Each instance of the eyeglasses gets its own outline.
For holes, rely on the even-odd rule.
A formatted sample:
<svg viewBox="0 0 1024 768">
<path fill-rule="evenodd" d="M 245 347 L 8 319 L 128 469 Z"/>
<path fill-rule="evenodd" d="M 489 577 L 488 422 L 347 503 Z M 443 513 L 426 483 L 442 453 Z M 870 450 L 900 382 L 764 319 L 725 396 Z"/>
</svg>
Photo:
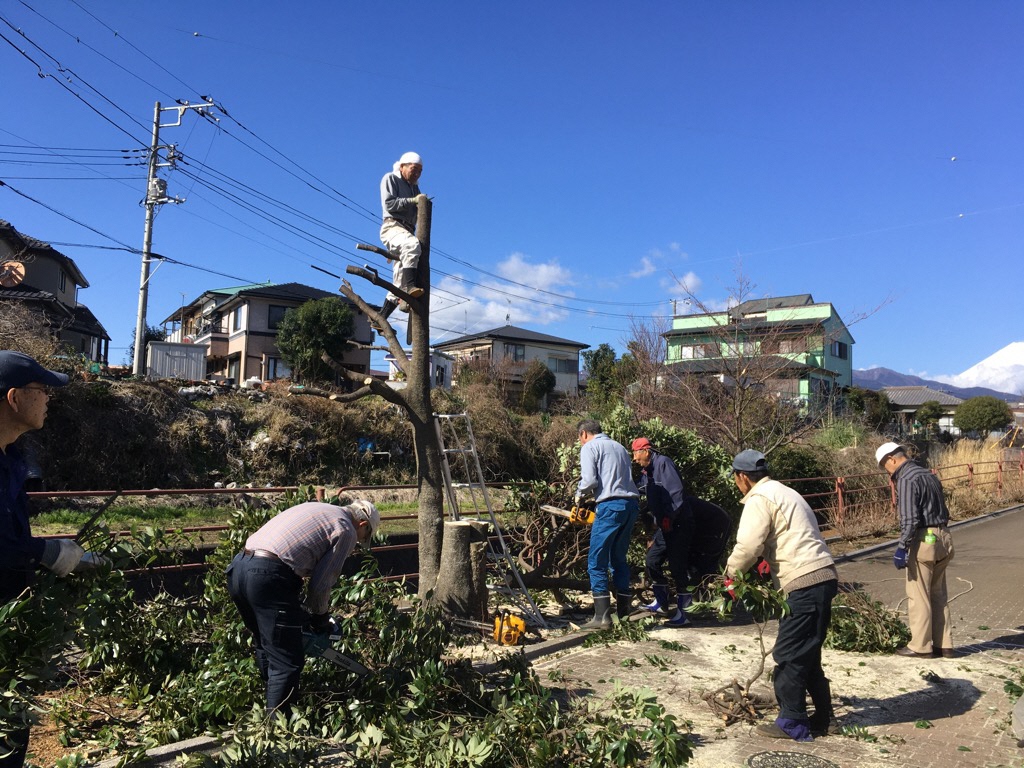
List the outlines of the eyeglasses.
<svg viewBox="0 0 1024 768">
<path fill-rule="evenodd" d="M 36 385 L 27 385 L 20 388 L 26 390 L 30 390 L 44 393 L 47 397 L 51 396 L 51 388 L 41 384 Z"/>
</svg>

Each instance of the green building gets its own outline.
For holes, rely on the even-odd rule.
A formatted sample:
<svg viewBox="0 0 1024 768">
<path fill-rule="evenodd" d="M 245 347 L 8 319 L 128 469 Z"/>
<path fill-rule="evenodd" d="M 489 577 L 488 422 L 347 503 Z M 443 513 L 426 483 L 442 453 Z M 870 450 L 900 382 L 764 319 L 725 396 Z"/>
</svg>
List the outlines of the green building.
<svg viewBox="0 0 1024 768">
<path fill-rule="evenodd" d="M 743 386 L 756 388 L 793 404 L 817 407 L 834 400 L 842 389 L 852 385 L 852 336 L 831 303 L 816 303 L 810 294 L 797 295 L 745 301 L 725 311 L 674 316 L 672 330 L 666 331 L 668 371 L 677 376 L 694 375 L 713 377 L 728 387 L 740 382 Z"/>
</svg>

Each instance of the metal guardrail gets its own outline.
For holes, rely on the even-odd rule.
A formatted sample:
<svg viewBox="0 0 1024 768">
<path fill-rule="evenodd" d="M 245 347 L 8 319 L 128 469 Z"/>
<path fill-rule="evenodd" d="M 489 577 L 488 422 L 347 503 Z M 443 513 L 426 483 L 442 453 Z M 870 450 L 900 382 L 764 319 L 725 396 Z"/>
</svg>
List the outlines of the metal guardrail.
<svg viewBox="0 0 1024 768">
<path fill-rule="evenodd" d="M 237 486 L 233 488 L 163 489 L 142 489 L 121 491 L 119 495 L 143 497 L 225 495 L 280 494 L 298 491 L 300 486 L 250 487 Z M 28 493 L 29 498 L 86 498 L 109 497 L 119 492 L 111 490 L 93 490 L 89 491 L 45 491 Z M 209 568 L 204 562 L 161 566 L 126 571 L 126 575 L 173 573 L 204 570 Z M 341 486 L 334 490 L 335 494 L 363 491 L 416 490 L 418 486 L 414 484 L 392 484 L 388 485 L 361 485 Z M 175 527 L 165 532 L 200 533 L 216 533 L 228 530 L 229 525 Z M 388 544 L 371 547 L 372 552 L 384 552 L 417 549 L 418 543 L 404 544 Z M 410 520 L 418 519 L 418 514 L 381 515 L 381 521 Z M 375 580 L 394 581 L 403 579 L 418 580 L 418 573 L 395 576 L 382 576 Z M 506 483 L 493 482 L 485 485 L 495 488 L 510 488 L 529 484 L 512 482 Z M 42 535 L 39 539 L 76 538 L 76 533 Z M 326 497 L 326 486 L 315 486 L 316 499 L 322 502 Z M 129 535 L 130 531 L 112 531 L 115 536 Z"/>
</svg>

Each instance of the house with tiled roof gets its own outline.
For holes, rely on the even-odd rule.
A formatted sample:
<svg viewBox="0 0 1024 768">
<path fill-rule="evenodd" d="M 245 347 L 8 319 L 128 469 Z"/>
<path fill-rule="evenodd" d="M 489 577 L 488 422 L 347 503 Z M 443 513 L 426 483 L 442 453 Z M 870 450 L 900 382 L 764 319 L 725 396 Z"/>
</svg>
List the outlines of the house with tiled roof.
<svg viewBox="0 0 1024 768">
<path fill-rule="evenodd" d="M 92 362 L 107 364 L 110 337 L 101 323 L 89 309 L 79 301 L 79 289 L 89 288 L 89 283 L 75 262 L 49 244 L 20 232 L 10 222 L 0 219 L 0 302 L 17 303 L 37 313 L 42 321 L 69 351 L 82 355 Z"/>
<path fill-rule="evenodd" d="M 945 432 L 955 435 L 960 434 L 960 430 L 953 424 L 956 409 L 964 400 L 946 392 L 923 386 L 890 386 L 882 389 L 888 399 L 890 409 L 897 423 L 906 434 L 910 434 L 920 429 L 922 425 L 917 420 L 915 414 L 927 402 L 936 402 L 944 411 L 936 426 L 939 432 Z"/>
<path fill-rule="evenodd" d="M 675 376 L 693 375 L 714 377 L 729 387 L 741 378 L 785 400 L 803 405 L 831 402 L 838 391 L 852 385 L 852 349 L 854 339 L 831 302 L 815 302 L 811 293 L 749 300 L 723 311 L 675 315 L 672 328 L 663 334 L 667 344 L 666 367 Z"/>
<path fill-rule="evenodd" d="M 588 348 L 587 344 L 510 325 L 500 327 L 433 344 L 434 349 L 452 356 L 458 365 L 477 363 L 491 363 L 494 371 L 505 377 L 512 386 L 521 386 L 524 372 L 531 361 L 538 360 L 544 363 L 555 376 L 554 394 L 576 396 L 579 391 L 579 353 Z"/>
<path fill-rule="evenodd" d="M 290 377 L 291 372 L 281 357 L 276 343 L 277 329 L 286 312 L 312 300 L 334 297 L 349 303 L 354 317 L 353 341 L 366 346 L 373 343 L 374 333 L 365 314 L 342 296 L 295 282 L 282 284 L 254 284 L 207 290 L 163 320 L 163 324 L 171 328 L 167 341 L 206 346 L 206 377 L 234 380 L 235 384 L 253 378 L 266 381 Z M 370 350 L 352 348 L 339 362 L 356 372 L 369 371 Z"/>
</svg>

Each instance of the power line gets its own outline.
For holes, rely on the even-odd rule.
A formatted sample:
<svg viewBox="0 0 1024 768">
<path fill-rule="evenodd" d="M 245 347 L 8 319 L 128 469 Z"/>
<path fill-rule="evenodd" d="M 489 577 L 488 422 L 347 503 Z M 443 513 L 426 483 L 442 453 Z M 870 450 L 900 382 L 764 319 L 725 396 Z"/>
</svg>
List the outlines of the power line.
<svg viewBox="0 0 1024 768">
<path fill-rule="evenodd" d="M 80 101 L 97 115 L 133 140 L 141 144 L 139 140 L 128 131 L 98 109 L 87 100 L 60 79 L 49 73 L 24 50 L 19 47 L 1 32 L 0 38 L 14 49 L 35 66 L 40 77 L 51 79 Z M 57 64 L 59 72 L 71 72 L 90 88 L 98 93 L 88 82 L 69 69 L 63 68 L 57 59 L 45 51 L 42 47 L 35 43 L 0 14 L 0 20 Z M 132 120 L 140 125 L 137 120 L 129 115 Z M 128 115 L 121 107 L 116 108 Z M 103 97 L 107 101 L 113 105 L 113 102 Z"/>
</svg>

